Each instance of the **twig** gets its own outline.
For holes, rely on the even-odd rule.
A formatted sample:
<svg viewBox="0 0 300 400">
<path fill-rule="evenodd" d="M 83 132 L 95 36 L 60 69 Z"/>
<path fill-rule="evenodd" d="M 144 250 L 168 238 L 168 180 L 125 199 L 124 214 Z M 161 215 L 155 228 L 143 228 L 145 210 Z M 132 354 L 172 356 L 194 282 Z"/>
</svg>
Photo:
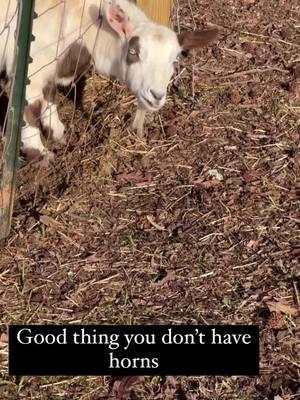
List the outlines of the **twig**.
<svg viewBox="0 0 300 400">
<path fill-rule="evenodd" d="M 227 75 L 223 76 L 218 76 L 210 79 L 213 81 L 221 79 L 231 78 L 238 77 L 246 75 L 258 73 L 262 73 L 274 71 L 285 73 L 287 72 L 287 71 L 280 69 L 276 67 L 271 67 L 267 68 L 257 68 L 239 72 L 231 73 Z"/>
</svg>

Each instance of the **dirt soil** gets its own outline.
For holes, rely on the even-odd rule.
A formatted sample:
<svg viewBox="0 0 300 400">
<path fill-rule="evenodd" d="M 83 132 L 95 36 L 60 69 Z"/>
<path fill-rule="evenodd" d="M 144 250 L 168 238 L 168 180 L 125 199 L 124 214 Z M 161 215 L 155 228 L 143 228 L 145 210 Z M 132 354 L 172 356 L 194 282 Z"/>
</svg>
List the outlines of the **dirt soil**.
<svg viewBox="0 0 300 400">
<path fill-rule="evenodd" d="M 84 93 L 83 108 L 75 110 L 72 101 L 61 97 L 60 116 L 67 126 L 68 146 L 55 149 L 57 156 L 53 166 L 23 165 L 19 172 L 17 198 L 11 235 L 1 249 L 0 268 L 0 318 L 3 325 L 0 341 L 1 372 L 0 399 L 120 399 L 120 388 L 125 387 L 125 398 L 135 399 L 226 400 L 300 400 L 300 318 L 299 307 L 300 267 L 300 144 L 300 6 L 298 0 L 180 0 L 174 16 L 175 28 L 190 30 L 216 24 L 220 30 L 219 40 L 211 48 L 197 51 L 181 62 L 181 72 L 171 85 L 168 103 L 160 113 L 149 117 L 144 142 L 129 128 L 135 100 L 123 86 L 102 77 L 89 76 Z M 156 324 L 260 324 L 260 377 L 154 377 L 119 382 L 107 377 L 82 377 L 62 378 L 26 377 L 19 379 L 7 376 L 6 323 Z"/>
</svg>

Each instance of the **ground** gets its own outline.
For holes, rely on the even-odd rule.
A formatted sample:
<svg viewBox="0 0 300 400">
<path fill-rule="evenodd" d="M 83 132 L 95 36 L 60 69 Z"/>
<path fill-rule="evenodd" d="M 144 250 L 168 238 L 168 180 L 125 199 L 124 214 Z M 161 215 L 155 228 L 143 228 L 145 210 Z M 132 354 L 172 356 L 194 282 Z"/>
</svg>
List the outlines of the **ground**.
<svg viewBox="0 0 300 400">
<path fill-rule="evenodd" d="M 300 248 L 299 204 L 300 146 L 300 8 L 298 0 L 191 0 L 176 1 L 175 28 L 191 30 L 211 25 L 219 26 L 220 35 L 216 45 L 192 54 L 182 61 L 180 74 L 171 86 L 167 106 L 159 113 L 148 118 L 145 140 L 140 140 L 129 127 L 135 101 L 123 86 L 100 77 L 89 76 L 84 94 L 84 111 L 74 109 L 72 101 L 61 98 L 60 114 L 68 129 L 68 146 L 58 149 L 55 164 L 46 169 L 39 165 L 25 165 L 20 169 L 12 232 L 1 250 L 0 269 L 0 316 L 2 323 L 1 364 L 2 378 L 0 393 L 1 399 L 121 399 L 120 392 L 125 392 L 124 399 L 295 400 L 300 398 L 299 266 Z M 97 377 L 47 378 L 41 377 L 16 379 L 6 375 L 5 325 L 10 323 L 185 324 L 258 324 L 260 329 L 260 377 L 207 377 L 141 378 L 136 382 Z"/>
</svg>

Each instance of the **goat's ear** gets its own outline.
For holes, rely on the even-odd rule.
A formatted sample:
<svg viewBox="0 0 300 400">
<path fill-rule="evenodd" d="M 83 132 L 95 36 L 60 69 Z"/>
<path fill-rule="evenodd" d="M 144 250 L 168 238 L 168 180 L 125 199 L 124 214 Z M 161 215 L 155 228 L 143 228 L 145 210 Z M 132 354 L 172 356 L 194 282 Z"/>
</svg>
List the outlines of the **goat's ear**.
<svg viewBox="0 0 300 400">
<path fill-rule="evenodd" d="M 132 32 L 132 27 L 129 18 L 124 11 L 119 5 L 114 2 L 111 2 L 108 7 L 106 13 L 106 17 L 107 21 L 111 27 L 123 40 L 129 38 Z"/>
<path fill-rule="evenodd" d="M 191 50 L 191 49 L 204 47 L 210 44 L 215 41 L 218 35 L 218 30 L 216 29 L 212 29 L 208 30 L 188 32 L 184 32 L 180 34 L 177 35 L 179 43 L 182 48 L 183 51 Z"/>
</svg>

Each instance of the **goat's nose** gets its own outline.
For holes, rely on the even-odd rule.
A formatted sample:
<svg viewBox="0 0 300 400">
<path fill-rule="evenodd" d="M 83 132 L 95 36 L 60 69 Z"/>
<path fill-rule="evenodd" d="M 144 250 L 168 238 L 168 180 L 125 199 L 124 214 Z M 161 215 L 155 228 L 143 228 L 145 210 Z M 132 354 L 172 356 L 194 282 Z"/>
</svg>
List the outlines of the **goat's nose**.
<svg viewBox="0 0 300 400">
<path fill-rule="evenodd" d="M 151 93 L 154 99 L 158 101 L 162 100 L 164 96 L 164 93 L 154 92 L 156 91 L 150 90 Z"/>
</svg>

